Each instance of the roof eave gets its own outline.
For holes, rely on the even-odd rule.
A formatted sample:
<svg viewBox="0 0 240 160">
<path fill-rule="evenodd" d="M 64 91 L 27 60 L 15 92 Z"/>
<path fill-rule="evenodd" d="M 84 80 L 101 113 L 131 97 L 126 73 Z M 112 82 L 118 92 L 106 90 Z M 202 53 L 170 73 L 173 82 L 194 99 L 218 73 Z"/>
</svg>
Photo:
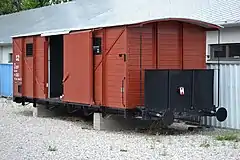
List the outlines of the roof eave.
<svg viewBox="0 0 240 160">
<path fill-rule="evenodd" d="M 222 26 L 227 27 L 240 27 L 240 22 L 236 22 L 238 23 L 229 23 L 221 24 Z"/>
<path fill-rule="evenodd" d="M 198 20 L 185 18 L 164 18 L 160 19 L 156 19 L 145 21 L 138 22 L 132 23 L 110 25 L 100 26 L 89 27 L 91 26 L 84 28 L 85 27 L 79 28 L 73 28 L 53 30 L 39 32 L 29 33 L 17 35 L 11 36 L 12 38 L 23 37 L 40 35 L 43 36 L 57 35 L 62 34 L 66 34 L 72 31 L 74 31 L 90 29 L 102 28 L 111 27 L 125 25 L 133 25 L 150 23 L 154 22 L 169 21 L 180 21 L 194 24 L 200 26 L 204 27 L 205 29 L 209 31 L 214 30 L 218 30 L 225 27 L 223 27 L 223 26 L 211 23 Z"/>
<path fill-rule="evenodd" d="M 0 46 L 8 46 L 12 44 L 11 42 L 4 42 L 0 41 Z"/>
</svg>

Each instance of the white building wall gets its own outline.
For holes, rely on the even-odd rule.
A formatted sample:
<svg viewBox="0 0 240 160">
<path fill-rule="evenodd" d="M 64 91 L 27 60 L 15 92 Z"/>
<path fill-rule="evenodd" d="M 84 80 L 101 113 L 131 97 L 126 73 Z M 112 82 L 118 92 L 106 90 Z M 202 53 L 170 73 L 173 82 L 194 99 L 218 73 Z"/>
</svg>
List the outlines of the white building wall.
<svg viewBox="0 0 240 160">
<path fill-rule="evenodd" d="M 203 119 L 203 124 L 212 126 L 216 127 L 236 129 L 240 129 L 240 107 L 239 109 L 240 101 L 240 85 L 239 81 L 240 77 L 240 62 L 239 60 L 233 61 L 220 61 L 219 67 L 217 62 L 213 61 L 211 62 L 207 60 L 207 67 L 210 69 L 215 69 L 214 86 L 214 101 L 217 106 L 218 98 L 218 91 L 221 91 L 220 92 L 220 98 L 219 96 L 220 103 L 219 105 L 226 108 L 228 112 L 228 116 L 226 120 L 227 121 L 221 122 L 221 123 L 217 121 L 215 117 L 211 118 L 210 117 L 206 118 Z M 221 30 L 220 35 L 220 43 L 240 43 L 240 27 L 232 27 L 230 28 L 225 28 Z M 207 43 L 206 52 L 209 56 L 210 52 L 209 44 L 218 44 L 218 32 L 216 31 L 212 31 L 207 33 L 207 39 L 206 41 Z M 220 70 L 220 89 L 218 90 L 218 71 L 218 66 Z"/>
<path fill-rule="evenodd" d="M 226 108 L 228 112 L 228 116 L 226 120 L 224 122 L 220 122 L 214 117 L 208 117 L 203 119 L 203 124 L 223 128 L 240 129 L 240 106 L 239 108 L 240 100 L 240 80 L 239 82 L 240 76 L 240 64 L 228 63 L 222 63 L 219 65 L 220 71 L 220 84 L 219 82 L 220 86 L 218 91 L 218 65 L 216 64 L 210 64 L 209 62 L 208 67 L 209 69 L 213 69 L 215 70 L 214 83 L 214 104 L 218 106 L 218 92 L 220 92 L 219 97 L 219 106 L 222 107 Z"/>
<path fill-rule="evenodd" d="M 223 43 L 240 43 L 240 27 L 228 27 L 230 28 L 225 28 L 220 31 L 220 42 Z M 218 40 L 218 31 L 211 31 L 207 32 L 207 44 L 217 44 Z"/>
<path fill-rule="evenodd" d="M 3 46 L 0 46 L 0 64 L 2 61 L 3 50 Z"/>
<path fill-rule="evenodd" d="M 5 46 L 0 46 L 0 63 L 9 63 L 10 57 L 10 55 L 8 54 L 12 53 L 12 46 L 10 45 L 3 45 Z"/>
<path fill-rule="evenodd" d="M 219 38 L 220 36 L 219 40 L 220 38 L 220 43 L 240 43 L 240 27 L 228 27 L 230 28 L 225 28 L 220 31 L 220 35 Z M 218 31 L 209 31 L 208 33 L 207 31 L 206 48 L 206 55 L 208 55 L 210 54 L 210 50 L 209 45 L 212 44 L 218 44 Z M 207 58 L 206 58 L 207 60 L 209 59 Z"/>
</svg>

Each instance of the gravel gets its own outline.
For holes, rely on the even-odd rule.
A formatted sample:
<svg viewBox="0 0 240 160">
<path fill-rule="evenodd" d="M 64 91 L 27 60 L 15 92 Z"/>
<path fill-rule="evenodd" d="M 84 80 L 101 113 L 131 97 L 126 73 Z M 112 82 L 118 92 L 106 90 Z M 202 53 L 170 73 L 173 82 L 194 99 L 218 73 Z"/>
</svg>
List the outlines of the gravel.
<svg viewBox="0 0 240 160">
<path fill-rule="evenodd" d="M 0 159 L 3 160 L 69 160 L 78 160 L 123 159 L 159 159 L 175 160 L 180 159 L 210 160 L 214 159 L 221 160 L 235 160 L 240 159 L 240 142 L 228 141 L 217 141 L 216 136 L 220 131 L 209 131 L 193 133 L 187 133 L 168 135 L 151 135 L 144 133 L 138 133 L 135 131 L 122 132 L 104 131 L 97 131 L 92 129 L 91 123 L 83 121 L 76 121 L 72 118 L 37 118 L 32 116 L 32 106 L 23 106 L 4 99 L 0 99 Z"/>
</svg>

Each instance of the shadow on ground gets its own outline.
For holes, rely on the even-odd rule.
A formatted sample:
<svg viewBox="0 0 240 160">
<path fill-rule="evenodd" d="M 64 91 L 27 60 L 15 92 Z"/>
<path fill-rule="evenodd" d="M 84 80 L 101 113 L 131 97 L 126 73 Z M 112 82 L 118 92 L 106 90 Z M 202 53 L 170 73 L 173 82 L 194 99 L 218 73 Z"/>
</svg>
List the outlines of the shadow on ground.
<svg viewBox="0 0 240 160">
<path fill-rule="evenodd" d="M 202 134 L 202 132 L 206 132 L 210 133 L 215 129 L 211 128 L 202 127 L 204 128 L 202 128 L 198 126 L 191 126 L 180 123 L 174 123 L 174 124 L 167 128 L 162 128 L 158 126 L 150 125 L 150 127 L 144 128 L 134 128 L 126 130 L 121 130 L 121 129 L 117 131 L 112 130 L 109 132 L 121 132 L 125 134 L 132 133 L 147 135 L 187 135 L 192 134 L 190 135 L 197 134 Z M 93 130 L 93 115 L 87 116 L 89 117 L 83 116 L 83 112 L 80 112 L 68 113 L 62 110 L 60 111 L 51 111 L 54 112 L 54 116 L 44 117 L 39 117 L 42 118 L 46 118 L 60 120 L 64 121 L 68 121 L 77 125 L 83 129 Z M 33 109 L 31 108 L 26 108 L 26 109 L 19 111 L 15 112 L 15 114 L 23 116 L 33 117 Z"/>
<path fill-rule="evenodd" d="M 52 115 L 44 117 L 39 117 L 37 118 L 52 119 L 64 121 L 68 121 L 75 124 L 79 126 L 83 129 L 93 129 L 93 116 L 87 116 L 89 117 L 83 116 L 83 114 L 81 112 L 69 113 L 63 110 L 54 110 L 50 112 L 52 112 Z M 30 108 L 21 109 L 21 111 L 15 111 L 14 113 L 17 115 L 30 117 L 34 117 L 33 114 L 33 109 L 32 107 Z"/>
<path fill-rule="evenodd" d="M 33 111 L 31 110 L 25 110 L 17 112 L 16 113 L 16 114 L 24 116 L 31 117 L 33 116 Z"/>
</svg>

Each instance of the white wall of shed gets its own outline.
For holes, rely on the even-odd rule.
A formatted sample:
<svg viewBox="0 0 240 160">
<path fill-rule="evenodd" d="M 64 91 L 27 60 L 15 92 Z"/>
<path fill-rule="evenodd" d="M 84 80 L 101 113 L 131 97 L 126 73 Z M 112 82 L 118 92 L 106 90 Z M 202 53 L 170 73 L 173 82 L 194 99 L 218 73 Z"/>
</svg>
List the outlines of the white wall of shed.
<svg viewBox="0 0 240 160">
<path fill-rule="evenodd" d="M 10 58 L 9 54 L 12 53 L 13 53 L 12 48 L 12 46 L 10 45 L 3 45 L 5 46 L 0 46 L 0 63 L 9 63 Z"/>
<path fill-rule="evenodd" d="M 233 43 L 240 43 L 240 26 L 238 27 L 232 27 L 224 28 L 220 30 L 220 44 Z M 212 44 L 218 44 L 218 31 L 209 31 L 207 32 L 206 41 L 206 55 L 210 55 L 210 49 L 209 45 Z"/>
<path fill-rule="evenodd" d="M 218 92 L 220 92 L 220 102 L 219 107 L 224 107 L 228 110 L 228 115 L 227 119 L 223 122 L 218 122 L 215 117 L 207 117 L 203 119 L 202 123 L 206 125 L 223 128 L 240 129 L 240 109 L 239 107 L 240 101 L 239 97 L 240 93 L 240 85 L 239 81 L 240 77 L 240 61 L 220 61 L 218 66 L 218 62 L 209 62 L 206 57 L 207 64 L 207 68 L 215 70 L 214 85 L 214 104 L 218 105 L 217 104 L 218 100 Z M 239 27 L 235 27 L 223 28 L 220 32 L 220 36 L 219 40 L 220 44 L 236 43 L 240 43 L 240 25 Z M 206 46 L 206 54 L 210 56 L 210 49 L 209 44 L 218 44 L 218 31 L 207 31 Z M 220 88 L 218 91 L 218 72 L 217 71 L 219 66 L 220 72 L 220 78 L 219 80 L 220 84 Z"/>
<path fill-rule="evenodd" d="M 220 86 L 218 91 L 218 65 L 216 64 L 209 64 L 206 66 L 210 69 L 214 69 L 215 70 L 214 83 L 214 104 L 218 106 L 226 108 L 228 112 L 228 114 L 227 118 L 224 122 L 220 122 L 214 117 L 207 117 L 203 119 L 202 123 L 206 125 L 223 128 L 238 129 L 240 130 L 240 97 L 239 99 L 240 93 L 240 81 L 239 83 L 240 75 L 240 64 L 237 64 L 223 63 L 219 65 L 220 73 L 220 75 L 219 82 Z M 219 99 L 220 104 L 218 105 L 218 92 L 220 92 Z"/>
</svg>

